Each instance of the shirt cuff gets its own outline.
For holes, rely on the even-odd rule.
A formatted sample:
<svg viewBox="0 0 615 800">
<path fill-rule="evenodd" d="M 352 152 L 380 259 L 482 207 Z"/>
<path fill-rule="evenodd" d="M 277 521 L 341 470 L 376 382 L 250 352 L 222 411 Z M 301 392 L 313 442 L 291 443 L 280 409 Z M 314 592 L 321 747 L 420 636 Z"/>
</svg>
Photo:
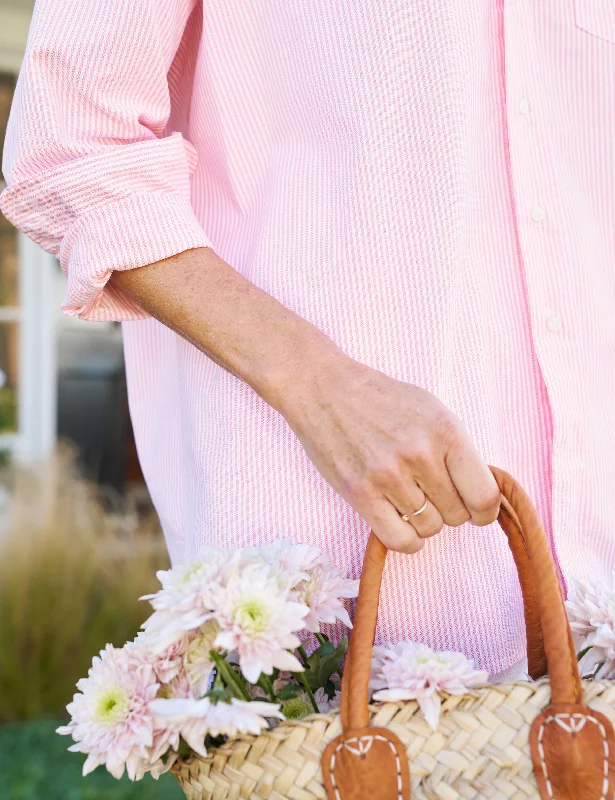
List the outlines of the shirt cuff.
<svg viewBox="0 0 615 800">
<path fill-rule="evenodd" d="M 113 271 L 141 267 L 193 248 L 212 246 L 195 215 L 188 198 L 181 194 L 155 193 L 133 195 L 99 208 L 80 218 L 63 239 L 59 254 L 61 266 L 68 277 L 67 289 L 61 308 L 65 314 L 93 321 L 143 320 L 151 316 L 139 306 L 107 283 Z"/>
<path fill-rule="evenodd" d="M 17 180 L 2 193 L 0 206 L 6 217 L 44 249 L 57 255 L 68 279 L 67 290 L 62 306 L 64 313 L 89 320 L 108 321 L 144 319 L 151 315 L 107 283 L 113 271 L 142 267 L 192 248 L 212 246 L 194 213 L 190 200 L 190 175 L 196 167 L 196 150 L 178 132 L 168 137 L 102 149 L 84 157 L 54 166 L 33 175 L 14 176 Z"/>
</svg>

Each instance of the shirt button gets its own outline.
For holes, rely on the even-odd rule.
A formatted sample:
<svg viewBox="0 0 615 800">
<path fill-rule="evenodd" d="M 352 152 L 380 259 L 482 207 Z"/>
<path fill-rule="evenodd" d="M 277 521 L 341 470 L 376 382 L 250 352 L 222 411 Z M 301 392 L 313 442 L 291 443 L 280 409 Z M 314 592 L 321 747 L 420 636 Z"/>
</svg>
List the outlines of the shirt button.
<svg viewBox="0 0 615 800">
<path fill-rule="evenodd" d="M 531 211 L 531 217 L 534 222 L 539 223 L 543 221 L 546 217 L 546 213 L 544 209 L 539 206 L 535 206 Z"/>
<path fill-rule="evenodd" d="M 526 115 L 529 113 L 529 102 L 527 98 L 523 97 L 519 99 L 518 107 L 519 114 Z"/>
<path fill-rule="evenodd" d="M 554 332 L 559 332 L 562 328 L 562 321 L 560 317 L 554 315 L 548 317 L 546 321 L 547 327 L 549 331 Z"/>
</svg>

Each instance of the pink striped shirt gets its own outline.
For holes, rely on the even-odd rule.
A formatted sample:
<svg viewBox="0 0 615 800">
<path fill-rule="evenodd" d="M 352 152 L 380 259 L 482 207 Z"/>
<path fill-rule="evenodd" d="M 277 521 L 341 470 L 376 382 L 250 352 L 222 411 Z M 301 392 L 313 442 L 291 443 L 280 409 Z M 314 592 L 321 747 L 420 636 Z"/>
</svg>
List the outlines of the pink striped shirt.
<svg viewBox="0 0 615 800">
<path fill-rule="evenodd" d="M 565 579 L 615 569 L 615 3 L 611 0 L 338 0 L 38 0 L 7 134 L 1 209 L 11 221 L 59 259 L 68 279 L 63 311 L 89 320 L 123 320 L 131 408 L 142 466 L 175 563 L 207 543 L 222 546 L 262 542 L 285 534 L 326 547 L 358 574 L 368 527 L 320 476 L 284 420 L 250 389 L 171 331 L 105 286 L 112 270 L 141 266 L 187 249 L 208 245 L 245 276 L 320 328 L 354 359 L 433 392 L 461 418 L 485 460 L 515 474 L 537 503 Z M 504 538 L 496 526 L 446 528 L 416 557 L 390 556 L 382 596 L 381 639 L 408 637 L 465 652 L 496 673 L 523 657 L 524 639 L 520 594 Z"/>
</svg>

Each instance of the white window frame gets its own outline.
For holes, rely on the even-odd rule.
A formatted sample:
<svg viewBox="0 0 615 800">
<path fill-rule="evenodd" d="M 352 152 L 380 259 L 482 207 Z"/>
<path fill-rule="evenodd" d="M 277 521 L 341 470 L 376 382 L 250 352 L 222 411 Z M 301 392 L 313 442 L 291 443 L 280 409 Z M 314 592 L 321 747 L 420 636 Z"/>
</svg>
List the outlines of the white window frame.
<svg viewBox="0 0 615 800">
<path fill-rule="evenodd" d="M 57 387 L 55 319 L 56 313 L 56 276 L 58 268 L 57 260 L 18 231 L 19 306 L 0 307 L 0 322 L 14 322 L 19 324 L 19 372 L 17 384 L 17 433 L 0 433 L 0 449 L 11 450 L 21 461 L 32 462 L 50 456 L 55 444 L 57 425 Z M 33 9 L 26 7 L 3 6 L 0 0 L 0 69 L 3 73 L 17 75 L 21 65 Z"/>
<path fill-rule="evenodd" d="M 18 231 L 19 306 L 0 306 L 0 323 L 13 322 L 19 324 L 19 370 L 17 384 L 17 432 L 0 434 L 0 449 L 12 451 L 17 458 L 24 462 L 31 462 L 46 458 L 52 453 L 56 439 L 57 415 L 56 337 L 55 332 L 55 274 L 58 266 L 55 258 L 44 251 Z"/>
</svg>

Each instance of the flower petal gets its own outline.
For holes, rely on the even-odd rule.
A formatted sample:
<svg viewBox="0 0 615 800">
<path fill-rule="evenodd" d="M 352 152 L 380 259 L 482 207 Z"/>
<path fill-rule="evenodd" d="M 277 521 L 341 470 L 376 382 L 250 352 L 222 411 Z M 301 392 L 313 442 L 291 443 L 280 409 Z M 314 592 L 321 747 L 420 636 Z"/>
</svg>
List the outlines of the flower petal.
<svg viewBox="0 0 615 800">
<path fill-rule="evenodd" d="M 437 730 L 439 722 L 441 702 L 439 696 L 435 694 L 424 697 L 418 697 L 417 700 L 427 722 L 434 732 Z"/>
</svg>

